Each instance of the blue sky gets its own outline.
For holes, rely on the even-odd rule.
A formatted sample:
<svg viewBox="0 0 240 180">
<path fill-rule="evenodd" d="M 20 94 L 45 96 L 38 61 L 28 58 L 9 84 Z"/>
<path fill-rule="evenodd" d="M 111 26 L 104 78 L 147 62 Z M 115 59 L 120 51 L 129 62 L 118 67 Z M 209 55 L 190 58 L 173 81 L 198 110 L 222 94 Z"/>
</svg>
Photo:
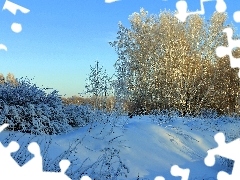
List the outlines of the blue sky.
<svg viewBox="0 0 240 180">
<path fill-rule="evenodd" d="M 112 47 L 107 42 L 113 41 L 117 35 L 118 27 L 118 22 L 121 21 L 125 26 L 129 27 L 128 17 L 134 12 L 139 12 L 141 6 L 150 13 L 159 14 L 160 10 L 166 10 L 176 11 L 175 5 L 178 0 L 123 0 L 108 4 L 102 0 L 14 0 L 11 1 L 31 10 L 28 14 L 24 14 L 18 11 L 15 16 L 6 10 L 1 11 L 0 16 L 0 43 L 5 44 L 8 48 L 8 52 L 0 50 L 0 72 L 5 75 L 10 71 L 18 78 L 27 76 L 30 79 L 40 87 L 47 87 L 55 89 L 62 95 L 72 96 L 82 92 L 85 85 L 85 80 L 90 70 L 90 65 L 93 65 L 97 59 L 111 75 L 114 71 L 113 65 L 117 58 L 117 55 Z M 227 4 L 227 12 L 229 16 L 229 21 L 234 23 L 232 17 L 234 12 L 240 9 L 240 3 L 235 0 L 224 0 Z M 215 10 L 216 1 L 204 2 L 205 12 L 205 17 L 208 18 Z M 200 8 L 200 0 L 187 0 L 190 11 L 195 11 Z M 23 28 L 22 32 L 18 33 L 12 32 L 10 27 L 13 22 L 21 23 Z M 0 0 L 0 7 L 3 7 L 5 0 Z M 240 33 L 240 23 L 233 24 L 238 27 Z"/>
</svg>

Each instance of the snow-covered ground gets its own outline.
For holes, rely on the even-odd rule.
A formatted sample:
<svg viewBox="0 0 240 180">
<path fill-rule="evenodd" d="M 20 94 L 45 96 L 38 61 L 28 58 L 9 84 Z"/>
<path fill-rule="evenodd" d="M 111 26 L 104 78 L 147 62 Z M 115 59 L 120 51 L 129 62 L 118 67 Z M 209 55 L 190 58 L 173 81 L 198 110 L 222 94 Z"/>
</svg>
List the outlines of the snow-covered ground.
<svg viewBox="0 0 240 180">
<path fill-rule="evenodd" d="M 218 146 L 214 139 L 214 135 L 218 132 L 223 132 L 226 136 L 226 142 L 240 137 L 240 122 L 229 117 L 213 119 L 189 118 L 174 117 L 168 122 L 158 123 L 159 116 L 137 116 L 130 118 L 123 116 L 119 118 L 111 118 L 107 122 L 96 123 L 79 128 L 75 128 L 72 132 L 62 135 L 42 136 L 28 135 L 23 133 L 3 131 L 0 135 L 0 141 L 6 146 L 11 140 L 17 140 L 21 147 L 17 154 L 13 154 L 20 164 L 26 163 L 32 156 L 26 152 L 27 143 L 34 141 L 39 143 L 44 161 L 44 169 L 50 171 L 59 170 L 58 163 L 61 159 L 70 159 L 71 165 L 66 173 L 73 179 L 79 179 L 79 176 L 86 171 L 91 178 L 100 179 L 117 179 L 132 179 L 153 179 L 157 176 L 162 176 L 166 179 L 182 179 L 179 177 L 173 177 L 170 173 L 171 166 L 175 164 L 182 168 L 190 168 L 190 174 L 189 179 L 216 179 L 218 172 L 222 170 L 230 172 L 232 170 L 223 164 L 222 166 L 223 159 L 218 159 L 214 167 L 207 167 L 204 163 L 204 159 L 207 154 L 207 150 Z"/>
</svg>

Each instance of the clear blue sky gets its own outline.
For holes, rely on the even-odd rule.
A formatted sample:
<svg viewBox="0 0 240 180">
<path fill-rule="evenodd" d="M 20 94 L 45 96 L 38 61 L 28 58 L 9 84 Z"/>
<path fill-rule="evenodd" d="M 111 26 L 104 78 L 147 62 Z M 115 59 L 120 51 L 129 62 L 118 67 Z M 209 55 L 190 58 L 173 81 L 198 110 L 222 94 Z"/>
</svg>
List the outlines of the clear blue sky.
<svg viewBox="0 0 240 180">
<path fill-rule="evenodd" d="M 0 50 L 0 72 L 5 75 L 10 71 L 18 78 L 22 77 L 35 78 L 32 82 L 37 84 L 40 87 L 50 87 L 56 89 L 62 95 L 72 96 L 82 92 L 85 85 L 85 80 L 90 70 L 90 65 L 94 65 L 95 60 L 99 60 L 101 65 L 112 75 L 114 71 L 113 65 L 117 58 L 115 51 L 107 42 L 113 41 L 117 35 L 118 23 L 120 20 L 125 26 L 129 27 L 128 17 L 134 12 L 139 12 L 141 6 L 150 13 L 159 14 L 160 10 L 166 10 L 176 11 L 175 5 L 178 0 L 123 0 L 108 4 L 101 0 L 13 0 L 11 1 L 31 10 L 28 14 L 24 14 L 18 11 L 15 16 L 5 9 L 0 14 L 0 43 L 5 44 L 8 48 L 8 52 Z M 234 22 L 232 18 L 234 12 L 240 9 L 240 3 L 235 0 L 225 0 L 230 21 Z M 204 3 L 206 12 L 205 15 L 207 19 L 215 10 L 216 0 Z M 200 8 L 200 0 L 187 0 L 190 11 L 195 11 Z M 22 32 L 18 34 L 11 31 L 11 24 L 15 22 L 21 23 L 23 28 Z M 2 9 L 5 0 L 0 0 L 0 6 Z M 235 23 L 240 28 L 240 24 Z"/>
</svg>

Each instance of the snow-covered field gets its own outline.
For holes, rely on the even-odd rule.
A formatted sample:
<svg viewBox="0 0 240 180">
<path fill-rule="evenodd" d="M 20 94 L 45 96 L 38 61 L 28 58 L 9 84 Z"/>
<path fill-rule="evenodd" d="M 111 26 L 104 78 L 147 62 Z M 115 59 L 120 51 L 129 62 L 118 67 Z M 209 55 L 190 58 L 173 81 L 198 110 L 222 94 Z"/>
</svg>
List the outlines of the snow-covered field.
<svg viewBox="0 0 240 180">
<path fill-rule="evenodd" d="M 218 171 L 224 170 L 231 173 L 231 168 L 221 164 L 227 162 L 220 158 L 216 162 L 215 166 L 211 167 L 207 167 L 204 163 L 204 159 L 207 154 L 207 150 L 218 146 L 214 139 L 214 135 L 218 132 L 224 132 L 227 142 L 240 137 L 240 121 L 229 117 L 215 118 L 188 118 L 176 117 L 172 118 L 168 121 L 161 120 L 160 116 L 136 116 L 130 119 L 126 116 L 105 118 L 109 120 L 93 123 L 81 128 L 76 128 L 71 132 L 67 134 L 46 136 L 47 135 L 29 135 L 18 132 L 3 131 L 0 135 L 1 142 L 6 146 L 10 141 L 17 140 L 21 147 L 19 151 L 12 156 L 22 165 L 27 162 L 32 156 L 28 153 L 26 148 L 28 143 L 34 141 L 39 143 L 44 161 L 44 170 L 53 171 L 59 171 L 58 163 L 62 159 L 68 159 L 72 162 L 67 172 L 70 178 L 78 180 L 80 175 L 86 173 L 93 179 L 139 179 L 153 179 L 157 176 L 162 176 L 166 179 L 182 179 L 179 177 L 173 177 L 170 173 L 170 169 L 172 165 L 178 165 L 182 168 L 190 168 L 190 174 L 189 179 L 206 179 L 211 180 L 216 179 Z"/>
</svg>

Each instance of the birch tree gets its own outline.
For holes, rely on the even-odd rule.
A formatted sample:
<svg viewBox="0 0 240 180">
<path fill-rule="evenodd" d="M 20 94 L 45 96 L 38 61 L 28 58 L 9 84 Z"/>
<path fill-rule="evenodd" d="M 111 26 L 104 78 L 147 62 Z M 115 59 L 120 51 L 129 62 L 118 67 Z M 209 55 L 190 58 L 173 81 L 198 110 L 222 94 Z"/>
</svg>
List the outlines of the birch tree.
<svg viewBox="0 0 240 180">
<path fill-rule="evenodd" d="M 228 57 L 218 58 L 215 51 L 216 47 L 222 45 L 227 46 L 227 39 L 226 34 L 221 31 L 225 28 L 233 26 L 226 24 L 227 14 L 215 12 L 210 19 L 206 21 L 203 17 L 196 15 L 189 16 L 186 22 L 179 22 L 172 12 L 164 11 L 157 15 L 149 15 L 147 11 L 141 8 L 140 13 L 134 13 L 129 17 L 130 27 L 128 28 L 119 23 L 118 35 L 115 41 L 109 44 L 116 49 L 118 56 L 115 66 L 117 72 L 118 78 L 123 81 L 122 94 L 124 97 L 128 97 L 130 103 L 129 107 L 129 111 L 137 111 L 142 108 L 148 112 L 154 109 L 178 109 L 183 115 L 190 114 L 197 114 L 203 109 L 215 109 L 220 112 L 233 112 L 239 88 L 238 83 L 239 80 L 235 70 L 226 65 L 230 63 Z M 227 96 L 220 96 L 218 93 L 222 86 L 227 87 L 219 94 L 227 94 Z M 228 98 L 226 108 L 219 104 L 225 103 L 224 98 Z M 126 75 L 123 78 L 119 70 L 125 70 L 121 73 Z"/>
</svg>

